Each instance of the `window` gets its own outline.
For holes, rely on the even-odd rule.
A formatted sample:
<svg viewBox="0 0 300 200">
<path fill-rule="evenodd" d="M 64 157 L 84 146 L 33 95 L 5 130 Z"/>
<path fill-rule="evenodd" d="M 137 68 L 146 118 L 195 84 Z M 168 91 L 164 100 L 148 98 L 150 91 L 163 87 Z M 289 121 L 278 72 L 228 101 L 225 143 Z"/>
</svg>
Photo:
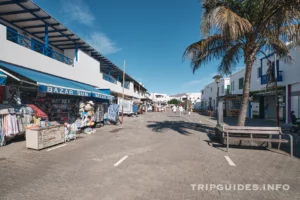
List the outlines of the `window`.
<svg viewBox="0 0 300 200">
<path fill-rule="evenodd" d="M 240 78 L 239 81 L 239 89 L 243 89 L 244 83 L 244 78 Z"/>
<path fill-rule="evenodd" d="M 231 91 L 234 91 L 234 81 L 232 81 L 231 84 Z"/>
<path fill-rule="evenodd" d="M 226 93 L 229 94 L 231 88 L 229 84 L 228 86 L 227 84 Z"/>
<path fill-rule="evenodd" d="M 258 77 L 256 78 L 260 78 L 262 76 L 261 71 L 261 67 L 259 67 L 258 69 L 257 67 L 257 71 Z"/>
<path fill-rule="evenodd" d="M 221 93 L 224 94 L 224 85 L 221 86 L 222 90 Z"/>
</svg>

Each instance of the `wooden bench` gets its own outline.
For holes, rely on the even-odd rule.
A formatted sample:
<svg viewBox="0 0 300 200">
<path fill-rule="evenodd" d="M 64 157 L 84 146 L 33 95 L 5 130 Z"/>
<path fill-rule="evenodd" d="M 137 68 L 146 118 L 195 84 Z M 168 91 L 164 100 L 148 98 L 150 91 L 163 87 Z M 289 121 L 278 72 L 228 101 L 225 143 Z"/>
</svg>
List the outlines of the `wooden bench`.
<svg viewBox="0 0 300 200">
<path fill-rule="evenodd" d="M 241 146 L 241 141 L 250 141 L 267 142 L 268 144 L 268 148 L 271 148 L 271 144 L 272 142 L 277 143 L 279 143 L 278 147 L 278 151 L 280 148 L 280 144 L 283 143 L 289 143 L 290 141 L 290 149 L 291 157 L 293 157 L 293 137 L 289 134 L 284 134 L 289 136 L 291 140 L 282 139 L 283 134 L 281 129 L 280 127 L 260 127 L 228 126 L 223 126 L 222 133 L 222 137 L 223 137 L 222 141 L 223 145 L 226 138 L 227 152 L 229 148 L 229 141 L 232 140 L 240 140 L 240 144 Z M 273 134 L 278 136 L 278 138 L 272 138 Z"/>
</svg>

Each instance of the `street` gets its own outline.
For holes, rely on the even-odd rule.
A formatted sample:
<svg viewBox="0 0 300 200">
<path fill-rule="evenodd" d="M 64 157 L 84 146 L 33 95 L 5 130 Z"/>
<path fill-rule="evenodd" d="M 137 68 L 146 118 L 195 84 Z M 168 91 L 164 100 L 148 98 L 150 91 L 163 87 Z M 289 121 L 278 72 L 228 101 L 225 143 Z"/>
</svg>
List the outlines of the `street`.
<svg viewBox="0 0 300 200">
<path fill-rule="evenodd" d="M 125 117 L 123 126 L 110 125 L 99 129 L 94 135 L 82 135 L 75 141 L 39 151 L 25 149 L 25 141 L 13 143 L 1 148 L 0 161 L 0 199 L 18 200 L 23 199 L 38 200 L 59 199 L 85 200 L 89 199 L 110 200 L 142 200 L 169 199 L 173 200 L 220 199 L 299 199 L 300 193 L 300 161 L 298 157 L 291 158 L 287 153 L 275 152 L 259 148 L 230 148 L 229 153 L 220 145 L 209 145 L 208 141 L 214 132 L 214 124 L 197 114 L 186 115 L 173 117 L 171 113 L 147 113 L 136 118 Z M 259 185 L 259 190 L 218 190 L 209 184 L 255 184 Z M 278 184 L 285 185 L 285 189 L 272 190 L 262 189 L 263 184 Z M 201 188 L 208 183 L 208 188 Z M 13 153 L 2 153 L 12 151 Z"/>
</svg>

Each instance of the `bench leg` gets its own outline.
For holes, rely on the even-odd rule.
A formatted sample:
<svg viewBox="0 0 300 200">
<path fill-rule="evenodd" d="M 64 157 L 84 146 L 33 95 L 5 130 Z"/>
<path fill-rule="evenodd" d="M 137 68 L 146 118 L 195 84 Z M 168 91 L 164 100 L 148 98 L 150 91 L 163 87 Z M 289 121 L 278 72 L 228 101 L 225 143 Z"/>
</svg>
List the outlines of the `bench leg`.
<svg viewBox="0 0 300 200">
<path fill-rule="evenodd" d="M 229 135 L 227 133 L 227 153 L 229 149 Z"/>
<path fill-rule="evenodd" d="M 288 134 L 290 138 L 290 149 L 291 157 L 293 157 L 293 136 L 289 134 Z"/>
<path fill-rule="evenodd" d="M 224 146 L 224 132 L 222 132 L 222 140 L 221 138 L 222 142 L 223 148 Z"/>
<path fill-rule="evenodd" d="M 240 139 L 239 146 L 240 148 L 242 141 Z"/>
<path fill-rule="evenodd" d="M 268 142 L 268 148 L 271 149 L 272 147 L 272 143 L 270 142 Z M 269 138 L 270 140 L 272 137 L 272 135 L 270 135 Z"/>
</svg>

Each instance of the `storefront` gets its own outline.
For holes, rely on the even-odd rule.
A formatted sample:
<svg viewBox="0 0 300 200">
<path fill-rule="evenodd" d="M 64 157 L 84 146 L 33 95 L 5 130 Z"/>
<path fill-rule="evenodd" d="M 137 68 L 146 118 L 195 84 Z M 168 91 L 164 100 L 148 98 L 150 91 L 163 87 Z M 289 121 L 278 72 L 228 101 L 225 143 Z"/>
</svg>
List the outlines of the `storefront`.
<svg viewBox="0 0 300 200">
<path fill-rule="evenodd" d="M 93 117 L 94 122 L 99 122 L 104 121 L 104 114 L 108 109 L 109 103 L 113 100 L 113 96 L 109 95 L 107 91 L 102 91 L 92 86 L 82 83 L 46 74 L 25 68 L 20 67 L 1 62 L 0 65 L 0 79 L 1 84 L 0 88 L 0 104 L 12 107 L 15 112 L 14 114 L 20 112 L 24 115 L 26 115 L 26 120 L 21 126 L 22 127 L 34 126 L 47 127 L 48 122 L 56 122 L 56 125 L 67 123 L 71 124 L 75 122 L 83 112 L 86 116 Z M 26 111 L 28 106 L 35 107 L 45 113 L 45 115 L 35 117 L 39 117 L 39 124 L 36 123 L 32 124 L 32 119 L 28 120 L 35 114 Z M 18 135 L 16 134 L 11 134 L 7 131 L 2 131 L 1 134 L 2 137 L 12 135 Z M 16 122 L 18 127 L 20 127 L 20 122 Z M 2 130 L 5 124 L 1 123 Z"/>
<path fill-rule="evenodd" d="M 265 119 L 276 120 L 276 92 L 274 88 L 270 89 L 269 89 L 262 91 L 260 91 L 252 92 L 251 96 L 253 97 L 251 104 L 252 105 L 251 110 L 251 114 L 254 118 Z M 278 95 L 279 113 L 278 113 L 280 122 L 281 121 L 285 121 L 286 113 L 286 98 L 285 93 L 286 95 L 285 87 L 278 87 Z"/>
</svg>

